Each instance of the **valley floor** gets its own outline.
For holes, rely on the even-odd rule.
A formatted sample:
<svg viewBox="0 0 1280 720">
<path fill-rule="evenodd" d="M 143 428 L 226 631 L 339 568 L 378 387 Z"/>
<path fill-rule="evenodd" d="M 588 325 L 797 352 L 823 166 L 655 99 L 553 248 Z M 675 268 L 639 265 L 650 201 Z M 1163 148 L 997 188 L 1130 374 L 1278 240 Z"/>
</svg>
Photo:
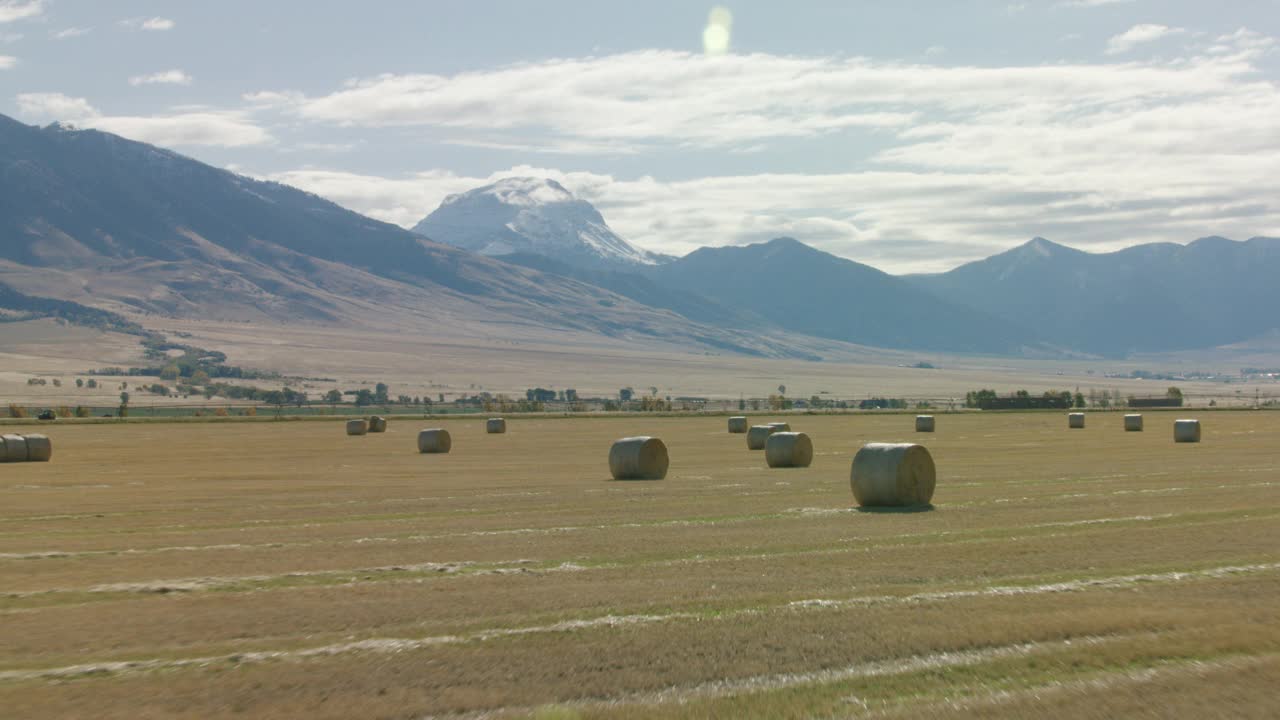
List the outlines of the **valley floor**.
<svg viewBox="0 0 1280 720">
<path fill-rule="evenodd" d="M 645 396 L 655 387 L 659 397 L 765 398 L 785 385 L 787 397 L 859 400 L 877 396 L 932 402 L 935 406 L 962 405 L 966 392 L 989 387 L 1004 395 L 1023 388 L 1036 395 L 1049 390 L 1118 392 L 1123 396 L 1162 396 L 1169 385 L 1180 386 L 1190 405 L 1251 406 L 1256 400 L 1280 402 L 1280 380 L 1248 382 L 1141 380 L 1106 376 L 1140 370 L 1171 372 L 1218 371 L 1236 375 L 1242 365 L 1209 358 L 1150 357 L 1137 360 L 1064 360 L 1005 358 L 897 351 L 832 344 L 825 362 L 759 358 L 728 354 L 697 354 L 663 343 L 518 329 L 437 328 L 427 331 L 281 326 L 170 320 L 155 326 L 175 341 L 227 353 L 229 364 L 305 378 L 297 387 L 316 398 L 333 388 L 348 390 L 388 383 L 391 395 L 450 399 L 485 392 L 523 398 L 528 387 L 575 388 L 582 396 L 614 398 L 626 386 Z M 42 321 L 0 325 L 0 401 L 35 407 L 117 404 L 121 380 L 136 386 L 159 378 L 107 378 L 97 391 L 74 388 L 74 379 L 93 367 L 144 365 L 136 337 L 104 333 Z M 133 406 L 191 402 L 132 392 Z M 59 378 L 63 387 L 26 385 L 31 377 Z M 255 385 L 278 389 L 282 380 L 252 381 Z M 1267 367 L 1275 364 L 1273 355 L 1251 361 Z M 910 367 L 920 361 L 934 364 L 936 370 Z"/>
<path fill-rule="evenodd" d="M 73 425 L 41 426 L 54 440 L 53 462 L 0 465 L 0 715 L 25 718 L 678 717 L 1275 717 L 1280 665 L 1280 414 L 1263 412 L 1206 413 L 1203 443 L 1174 445 L 1171 413 L 1151 413 L 1144 433 L 1124 433 L 1117 414 L 1091 414 L 1087 429 L 1069 431 L 1061 414 L 939 415 L 936 434 L 914 434 L 910 415 L 795 416 L 790 424 L 811 436 L 818 454 L 809 469 L 772 470 L 717 418 L 515 419 L 506 435 L 487 435 L 477 420 L 445 421 L 455 440 L 449 455 L 418 455 L 414 443 L 421 421 L 395 420 L 386 434 L 347 438 L 339 422 Z M 940 470 L 934 509 L 919 512 L 862 512 L 853 507 L 848 478 L 853 452 L 868 441 L 917 441 L 929 447 Z M 610 482 L 605 459 L 613 439 L 638 434 L 660 435 L 670 448 L 671 472 L 660 482 Z"/>
</svg>

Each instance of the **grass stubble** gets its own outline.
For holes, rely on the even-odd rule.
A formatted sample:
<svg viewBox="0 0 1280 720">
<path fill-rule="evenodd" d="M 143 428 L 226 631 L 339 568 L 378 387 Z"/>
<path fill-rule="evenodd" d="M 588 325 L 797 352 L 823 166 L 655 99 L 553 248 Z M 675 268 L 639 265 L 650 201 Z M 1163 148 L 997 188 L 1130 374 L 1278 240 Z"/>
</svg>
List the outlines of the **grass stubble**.
<svg viewBox="0 0 1280 720">
<path fill-rule="evenodd" d="M 794 416 L 789 421 L 813 438 L 817 454 L 810 468 L 771 470 L 715 417 L 512 421 L 508 435 L 486 435 L 482 421 L 443 421 L 456 440 L 449 456 L 417 455 L 414 423 L 394 422 L 386 435 L 347 438 L 338 423 L 88 426 L 56 428 L 53 464 L 4 466 L 0 492 L 0 716 L 25 717 L 795 717 L 828 716 L 1274 717 L 1280 668 L 1280 414 L 1213 413 L 1199 446 L 1172 443 L 1172 415 L 1152 413 L 1146 433 L 1123 433 L 1119 415 L 1095 414 L 1087 429 L 1068 431 L 1060 414 L 943 415 L 927 443 L 940 469 L 935 509 L 920 513 L 870 513 L 853 510 L 847 474 L 853 453 L 868 441 L 918 441 L 909 416 Z M 671 450 L 671 473 L 661 482 L 611 483 L 605 459 L 613 438 L 639 434 L 662 436 Z"/>
</svg>

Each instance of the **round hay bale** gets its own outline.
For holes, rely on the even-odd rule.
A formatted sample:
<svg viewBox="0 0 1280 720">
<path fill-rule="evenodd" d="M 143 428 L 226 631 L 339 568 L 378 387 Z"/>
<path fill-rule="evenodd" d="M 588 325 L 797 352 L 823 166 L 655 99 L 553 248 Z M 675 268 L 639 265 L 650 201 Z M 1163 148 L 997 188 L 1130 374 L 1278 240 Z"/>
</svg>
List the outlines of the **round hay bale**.
<svg viewBox="0 0 1280 720">
<path fill-rule="evenodd" d="M 768 437 L 777 430 L 771 425 L 758 425 L 756 426 L 751 426 L 747 434 L 747 446 L 749 450 L 761 450 L 765 449 Z"/>
<path fill-rule="evenodd" d="M 660 480 L 665 478 L 670 463 L 666 446 L 660 439 L 646 436 L 639 436 L 620 439 L 612 445 L 609 455 L 610 472 L 615 480 Z"/>
<path fill-rule="evenodd" d="M 728 433 L 746 433 L 748 430 L 748 419 L 744 416 L 733 416 L 728 419 Z"/>
<path fill-rule="evenodd" d="M 1069 423 L 1069 429 L 1083 429 L 1085 426 L 1085 413 L 1069 413 L 1068 417 Z"/>
<path fill-rule="evenodd" d="M 936 469 L 930 453 L 923 446 L 907 443 L 871 443 L 862 447 L 854 457 L 851 470 L 851 487 L 858 505 L 874 507 L 879 506 L 895 507 L 929 505 L 936 486 Z"/>
<path fill-rule="evenodd" d="M 346 433 L 350 436 L 364 436 L 369 430 L 369 422 L 363 419 L 347 420 L 346 427 Z"/>
<path fill-rule="evenodd" d="M 1143 416 L 1140 414 L 1126 414 L 1124 417 L 1124 430 L 1128 432 L 1139 432 L 1143 430 Z"/>
<path fill-rule="evenodd" d="M 811 464 L 813 457 L 813 445 L 807 434 L 800 432 L 775 432 L 767 438 L 765 451 L 766 463 L 770 468 L 789 467 L 807 467 Z"/>
<path fill-rule="evenodd" d="M 387 421 L 385 418 L 378 416 L 373 416 L 368 419 L 368 432 L 373 433 L 382 433 L 386 432 L 387 426 Z"/>
<path fill-rule="evenodd" d="M 502 418 L 489 418 L 486 422 L 486 431 L 490 434 L 504 434 L 506 431 L 506 421 Z"/>
<path fill-rule="evenodd" d="M 916 432 L 934 432 L 935 426 L 934 416 L 930 415 L 918 415 L 915 419 L 915 428 Z"/>
<path fill-rule="evenodd" d="M 784 422 L 774 422 L 772 423 L 768 423 L 768 426 L 774 428 L 774 432 L 790 432 L 791 429 L 788 423 Z"/>
<path fill-rule="evenodd" d="M 1196 419 L 1176 419 L 1174 425 L 1174 438 L 1176 443 L 1196 443 L 1200 442 L 1201 436 L 1201 428 L 1200 421 Z"/>
<path fill-rule="evenodd" d="M 418 447 L 420 453 L 448 453 L 451 448 L 451 436 L 447 430 L 439 428 L 432 428 L 430 429 L 424 429 L 419 432 L 417 441 Z"/>
<path fill-rule="evenodd" d="M 3 449 L 4 451 L 3 462 L 26 462 L 28 459 L 28 450 L 26 441 L 23 436 L 15 434 L 6 434 L 0 437 L 3 441 Z"/>
<path fill-rule="evenodd" d="M 52 452 L 51 442 L 49 438 L 42 434 L 30 434 L 24 436 L 27 448 L 27 460 L 31 462 L 46 462 L 50 460 Z"/>
</svg>

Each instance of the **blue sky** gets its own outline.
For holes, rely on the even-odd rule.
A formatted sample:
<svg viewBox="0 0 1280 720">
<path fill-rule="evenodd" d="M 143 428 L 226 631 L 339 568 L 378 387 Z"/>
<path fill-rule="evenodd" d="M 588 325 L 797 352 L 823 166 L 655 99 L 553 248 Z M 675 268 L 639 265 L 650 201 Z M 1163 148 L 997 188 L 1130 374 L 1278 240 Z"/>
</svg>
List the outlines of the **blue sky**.
<svg viewBox="0 0 1280 720">
<path fill-rule="evenodd" d="M 940 270 L 1014 246 L 1036 235 L 1090 250 L 1108 250 L 1146 241 L 1186 242 L 1204 235 L 1280 235 L 1280 1 L 1028 0 L 1021 2 L 725 2 L 713 16 L 714 3 L 503 2 L 175 1 L 0 0 L 0 111 L 34 124 L 60 120 L 170 147 L 217 166 L 293 184 L 383 220 L 411 226 L 446 196 L 509 175 L 550 176 L 598 206 L 618 233 L 647 249 L 680 254 L 701 245 L 741 244 L 790 234 L 825 250 L 896 272 Z"/>
</svg>

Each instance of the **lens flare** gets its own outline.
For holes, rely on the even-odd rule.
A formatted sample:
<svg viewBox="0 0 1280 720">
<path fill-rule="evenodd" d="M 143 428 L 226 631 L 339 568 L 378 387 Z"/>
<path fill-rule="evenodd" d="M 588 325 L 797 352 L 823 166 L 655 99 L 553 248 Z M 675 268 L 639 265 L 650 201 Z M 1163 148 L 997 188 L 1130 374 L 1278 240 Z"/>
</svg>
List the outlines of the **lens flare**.
<svg viewBox="0 0 1280 720">
<path fill-rule="evenodd" d="M 732 12 L 724 6 L 716 6 L 710 11 L 707 24 L 703 32 L 703 42 L 705 54 L 713 56 L 722 55 L 728 52 L 730 46 L 732 19 Z"/>
</svg>

